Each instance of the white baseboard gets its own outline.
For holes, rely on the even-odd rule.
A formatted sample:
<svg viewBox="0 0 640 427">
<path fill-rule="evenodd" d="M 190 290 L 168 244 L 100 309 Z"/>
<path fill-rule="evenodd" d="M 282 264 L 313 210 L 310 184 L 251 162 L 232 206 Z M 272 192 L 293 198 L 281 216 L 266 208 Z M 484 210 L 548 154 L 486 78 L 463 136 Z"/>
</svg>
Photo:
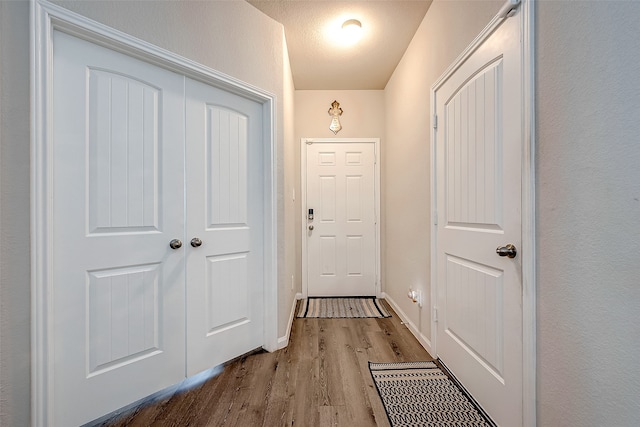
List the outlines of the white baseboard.
<svg viewBox="0 0 640 427">
<path fill-rule="evenodd" d="M 404 324 L 408 326 L 408 328 L 416 338 L 418 341 L 433 358 L 436 358 L 432 349 L 431 342 L 427 337 L 420 332 L 418 327 L 414 324 L 402 310 L 396 302 L 386 293 L 382 293 L 382 298 L 384 298 L 398 315 Z"/>
<path fill-rule="evenodd" d="M 278 338 L 277 348 L 278 350 L 287 347 L 289 342 L 293 321 L 295 317 L 295 310 L 297 305 L 297 301 L 303 298 L 302 293 L 297 293 L 293 302 L 288 323 L 286 335 Z"/>
</svg>

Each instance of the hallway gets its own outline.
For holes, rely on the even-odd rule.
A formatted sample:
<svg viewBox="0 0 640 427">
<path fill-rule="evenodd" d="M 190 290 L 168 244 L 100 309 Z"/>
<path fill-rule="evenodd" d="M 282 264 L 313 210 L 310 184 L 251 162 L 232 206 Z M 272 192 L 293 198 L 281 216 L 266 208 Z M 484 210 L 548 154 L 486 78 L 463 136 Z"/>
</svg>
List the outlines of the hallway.
<svg viewBox="0 0 640 427">
<path fill-rule="evenodd" d="M 388 420 L 368 369 L 368 362 L 402 362 L 432 360 L 428 354 L 387 304 L 394 317 L 377 319 L 294 319 L 289 347 L 272 353 L 260 352 L 237 360 L 225 366 L 218 375 L 188 390 L 166 394 L 152 402 L 114 416 L 110 420 L 98 425 L 111 427 L 122 426 L 241 426 L 246 427 L 263 426 L 267 427 L 284 426 L 389 426 Z"/>
</svg>

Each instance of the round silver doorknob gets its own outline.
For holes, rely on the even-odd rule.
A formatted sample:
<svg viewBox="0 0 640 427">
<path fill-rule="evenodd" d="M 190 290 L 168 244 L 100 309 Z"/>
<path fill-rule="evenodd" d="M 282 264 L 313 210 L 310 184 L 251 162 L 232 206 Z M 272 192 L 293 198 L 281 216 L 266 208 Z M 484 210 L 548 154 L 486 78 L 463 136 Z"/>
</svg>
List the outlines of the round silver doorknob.
<svg viewBox="0 0 640 427">
<path fill-rule="evenodd" d="M 499 247 L 496 249 L 496 253 L 500 256 L 502 257 L 515 258 L 517 254 L 517 250 L 515 246 L 512 244 L 508 244 L 505 246 Z"/>
<path fill-rule="evenodd" d="M 197 238 L 193 238 L 190 243 L 193 248 L 198 247 L 202 245 L 202 240 L 196 237 Z"/>
<path fill-rule="evenodd" d="M 314 229 L 314 226 L 312 225 L 311 225 L 307 228 L 311 231 L 315 230 Z"/>
<path fill-rule="evenodd" d="M 173 249 L 175 250 L 181 248 L 182 244 L 182 242 L 178 239 L 174 239 L 170 241 L 169 246 Z"/>
</svg>

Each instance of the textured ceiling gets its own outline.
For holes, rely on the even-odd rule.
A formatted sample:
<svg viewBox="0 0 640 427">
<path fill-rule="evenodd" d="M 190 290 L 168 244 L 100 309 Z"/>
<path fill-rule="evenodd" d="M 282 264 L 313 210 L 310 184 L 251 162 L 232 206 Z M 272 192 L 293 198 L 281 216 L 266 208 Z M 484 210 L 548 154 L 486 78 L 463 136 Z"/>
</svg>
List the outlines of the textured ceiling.
<svg viewBox="0 0 640 427">
<path fill-rule="evenodd" d="M 384 88 L 431 4 L 431 0 L 369 0 L 347 1 L 311 0 L 246 0 L 251 4 L 284 26 L 295 87 L 299 90 L 339 89 L 362 90 Z M 331 38 L 330 28 L 339 28 L 346 19 L 359 19 L 362 23 L 362 37 L 359 42 L 351 46 L 341 45 Z"/>
</svg>

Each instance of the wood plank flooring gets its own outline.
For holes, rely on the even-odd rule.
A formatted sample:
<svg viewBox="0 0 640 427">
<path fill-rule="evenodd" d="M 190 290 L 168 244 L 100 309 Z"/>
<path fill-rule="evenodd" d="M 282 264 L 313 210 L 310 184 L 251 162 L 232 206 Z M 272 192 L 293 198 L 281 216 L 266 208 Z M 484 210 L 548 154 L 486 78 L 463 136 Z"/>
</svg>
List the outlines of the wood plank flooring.
<svg viewBox="0 0 640 427">
<path fill-rule="evenodd" d="M 368 369 L 368 362 L 400 362 L 433 360 L 388 306 L 394 317 L 382 319 L 294 319 L 289 347 L 272 353 L 260 352 L 243 357 L 222 367 L 217 375 L 187 390 L 177 387 L 174 391 L 121 413 L 95 425 L 106 427 L 135 426 L 182 426 L 250 427 L 307 426 L 312 427 L 345 426 L 352 427 L 389 426 L 388 420 Z"/>
</svg>

